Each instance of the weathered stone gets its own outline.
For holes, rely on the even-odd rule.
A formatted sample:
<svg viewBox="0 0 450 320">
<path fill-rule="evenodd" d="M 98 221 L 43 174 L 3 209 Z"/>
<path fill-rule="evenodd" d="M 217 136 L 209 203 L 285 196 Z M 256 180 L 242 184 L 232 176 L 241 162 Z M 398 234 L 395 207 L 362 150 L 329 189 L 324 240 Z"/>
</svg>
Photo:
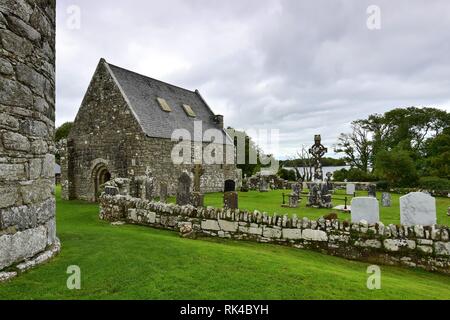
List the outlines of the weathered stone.
<svg viewBox="0 0 450 320">
<path fill-rule="evenodd" d="M 8 22 L 10 26 L 10 27 L 14 28 L 17 33 L 22 36 L 27 38 L 33 42 L 35 42 L 40 41 L 41 37 L 41 34 L 31 26 L 23 21 L 23 20 L 17 18 L 13 16 L 8 16 Z"/>
<path fill-rule="evenodd" d="M 257 227 L 239 226 L 239 232 L 251 234 L 253 235 L 257 235 L 261 236 L 263 233 L 263 228 L 259 227 Z"/>
<path fill-rule="evenodd" d="M 400 206 L 401 224 L 407 226 L 413 226 L 418 225 L 427 226 L 436 225 L 436 200 L 431 196 L 421 192 L 415 192 L 404 196 L 400 198 Z"/>
<path fill-rule="evenodd" d="M 8 30 L 0 30 L 0 35 L 1 43 L 4 49 L 14 54 L 19 57 L 24 58 L 30 56 L 33 50 L 33 46 L 31 42 L 24 38 L 19 36 Z"/>
<path fill-rule="evenodd" d="M 267 238 L 272 238 L 277 239 L 281 238 L 282 234 L 282 231 L 279 229 L 272 228 L 268 227 L 264 227 L 263 232 L 263 236 Z"/>
<path fill-rule="evenodd" d="M 285 239 L 294 240 L 302 239 L 302 234 L 301 229 L 283 229 L 282 233 L 282 237 Z"/>
<path fill-rule="evenodd" d="M 358 197 L 352 199 L 351 208 L 351 216 L 352 222 L 357 223 L 363 220 L 368 222 L 369 224 L 373 224 L 378 223 L 380 219 L 379 214 L 379 205 L 377 199 L 372 197 Z"/>
<path fill-rule="evenodd" d="M 28 139 L 24 136 L 18 133 L 11 132 L 7 132 L 3 134 L 3 142 L 4 146 L 7 150 L 18 151 L 29 152 L 30 150 L 30 143 Z"/>
<path fill-rule="evenodd" d="M 323 231 L 319 230 L 305 229 L 302 233 L 302 238 L 306 240 L 317 241 L 327 241 L 328 239 L 327 233 Z"/>
<path fill-rule="evenodd" d="M 432 254 L 433 252 L 433 247 L 429 246 L 419 245 L 417 246 L 417 250 L 421 252 L 421 253 L 428 254 Z"/>
<path fill-rule="evenodd" d="M 450 243 L 448 242 L 435 242 L 434 245 L 436 255 L 441 256 L 450 256 Z"/>
<path fill-rule="evenodd" d="M 24 122 L 23 122 L 21 126 L 21 130 L 28 135 L 32 136 L 41 137 L 47 137 L 49 133 L 46 124 L 41 121 L 32 120 L 28 120 Z"/>
<path fill-rule="evenodd" d="M 236 232 L 238 229 L 238 223 L 236 222 L 232 222 L 224 220 L 219 220 L 218 222 L 221 230 L 228 232 Z"/>
<path fill-rule="evenodd" d="M 0 76 L 0 89 L 2 93 L 0 96 L 0 104 L 2 104 L 14 107 L 19 107 L 30 108 L 33 103 L 33 98 L 31 90 L 25 86 L 16 81 L 7 79 Z"/>
<path fill-rule="evenodd" d="M 16 118 L 5 113 L 0 113 L 0 128 L 4 128 L 14 130 L 18 130 L 19 128 L 19 122 Z"/>
<path fill-rule="evenodd" d="M 14 74 L 14 70 L 12 65 L 8 60 L 1 58 L 0 59 L 0 73 L 6 75 L 12 75 Z"/>
<path fill-rule="evenodd" d="M 29 161 L 29 174 L 30 180 L 34 180 L 39 178 L 41 176 L 42 168 L 42 159 L 38 158 L 34 158 Z"/>
<path fill-rule="evenodd" d="M 0 179 L 3 179 L 7 181 L 15 181 L 20 180 L 25 178 L 25 172 L 24 165 L 22 164 L 8 164 L 0 163 Z"/>
<path fill-rule="evenodd" d="M 19 64 L 16 68 L 17 79 L 24 84 L 33 89 L 38 93 L 43 95 L 45 90 L 45 85 L 46 80 L 44 76 L 36 71 L 32 68 L 24 64 Z"/>
<path fill-rule="evenodd" d="M 0 236 L 0 270 L 7 266 L 31 257 L 44 250 L 47 244 L 47 234 L 45 226 L 41 226 L 36 228 L 26 230 L 22 232 L 18 232 L 12 235 Z"/>
<path fill-rule="evenodd" d="M 31 153 L 35 154 L 36 155 L 42 155 L 47 153 L 48 151 L 48 147 L 47 143 L 43 140 L 41 139 L 37 139 L 31 143 Z"/>
<path fill-rule="evenodd" d="M 395 252 L 400 250 L 402 248 L 407 248 L 413 250 L 417 247 L 415 241 L 411 240 L 395 239 L 385 239 L 383 245 L 384 243 L 384 248 L 389 251 Z"/>
<path fill-rule="evenodd" d="M 0 185 L 0 209 L 4 208 L 9 207 L 15 204 L 18 199 L 17 192 L 17 188 L 12 186 L 8 186 L 2 187 Z"/>
<path fill-rule="evenodd" d="M 221 230 L 220 225 L 219 227 L 219 222 L 216 220 L 206 220 L 201 222 L 201 228 L 206 230 L 210 230 L 217 231 Z"/>
<path fill-rule="evenodd" d="M 357 246 L 362 247 L 377 248 L 377 249 L 382 247 L 382 245 L 381 241 L 374 239 L 371 239 L 363 241 L 358 241 L 354 244 Z"/>
</svg>

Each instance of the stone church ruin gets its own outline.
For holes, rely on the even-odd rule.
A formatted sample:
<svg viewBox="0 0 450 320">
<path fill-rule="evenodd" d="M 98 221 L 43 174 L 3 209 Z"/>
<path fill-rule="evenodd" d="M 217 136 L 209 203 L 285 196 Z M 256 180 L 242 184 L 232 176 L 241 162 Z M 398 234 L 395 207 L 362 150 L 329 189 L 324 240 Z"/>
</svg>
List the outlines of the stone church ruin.
<svg viewBox="0 0 450 320">
<path fill-rule="evenodd" d="M 178 182 L 182 175 L 189 175 L 191 184 L 190 189 L 202 193 L 223 191 L 224 180 L 238 180 L 239 172 L 236 168 L 234 144 L 223 128 L 223 116 L 215 115 L 198 91 L 191 91 L 120 68 L 101 59 L 84 98 L 67 141 L 63 141 L 59 149 L 61 153 L 62 195 L 64 199 L 80 199 L 90 201 L 97 201 L 104 183 L 121 177 L 130 180 L 130 192 L 135 193 L 136 184 L 150 170 L 155 181 L 152 193 L 158 196 L 161 182 L 167 183 L 167 193 L 174 196 L 177 192 Z M 194 173 L 195 163 L 193 156 L 197 151 L 196 146 L 206 147 L 215 142 L 223 151 L 223 160 L 212 164 L 202 163 L 202 174 L 200 180 L 200 190 L 194 190 Z M 187 162 L 176 164 L 172 159 L 174 147 L 178 144 L 172 137 L 177 130 L 185 133 L 192 137 L 192 151 Z M 205 140 L 208 131 L 214 130 L 220 134 L 219 140 Z M 198 123 L 201 123 L 200 133 L 203 137 L 198 138 Z"/>
</svg>

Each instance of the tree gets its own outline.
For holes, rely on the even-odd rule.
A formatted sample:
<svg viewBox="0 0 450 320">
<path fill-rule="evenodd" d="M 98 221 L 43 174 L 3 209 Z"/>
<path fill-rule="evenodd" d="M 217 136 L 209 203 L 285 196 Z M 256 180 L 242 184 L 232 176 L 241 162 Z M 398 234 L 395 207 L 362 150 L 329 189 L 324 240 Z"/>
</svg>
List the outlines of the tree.
<svg viewBox="0 0 450 320">
<path fill-rule="evenodd" d="M 376 174 L 384 179 L 394 186 L 413 186 L 417 184 L 418 177 L 415 164 L 408 151 L 397 148 L 390 151 L 386 150 L 378 152 L 375 163 L 376 170 Z"/>
<path fill-rule="evenodd" d="M 55 136 L 55 142 L 57 142 L 64 139 L 68 139 L 67 138 L 73 125 L 73 122 L 67 122 L 65 123 L 56 129 Z"/>
<path fill-rule="evenodd" d="M 343 133 L 339 136 L 337 145 L 335 147 L 335 153 L 344 153 L 344 158 L 351 167 L 355 167 L 367 173 L 371 163 L 372 151 L 372 143 L 370 139 L 370 131 L 365 128 L 359 120 L 352 123 L 352 132 L 347 134 Z"/>
<path fill-rule="evenodd" d="M 424 149 L 425 149 L 425 158 L 423 171 L 423 175 L 428 176 L 433 176 L 450 179 L 450 127 L 446 127 L 442 133 L 433 138 L 430 138 L 426 141 Z"/>
</svg>

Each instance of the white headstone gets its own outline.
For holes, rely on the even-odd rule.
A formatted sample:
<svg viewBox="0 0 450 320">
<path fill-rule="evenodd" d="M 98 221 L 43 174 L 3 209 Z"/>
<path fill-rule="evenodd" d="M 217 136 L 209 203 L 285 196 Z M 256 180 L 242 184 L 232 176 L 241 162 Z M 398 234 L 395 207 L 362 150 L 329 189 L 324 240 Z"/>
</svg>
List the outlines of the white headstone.
<svg viewBox="0 0 450 320">
<path fill-rule="evenodd" d="M 354 195 L 356 190 L 356 185 L 352 183 L 348 183 L 346 187 L 346 194 L 349 195 Z"/>
<path fill-rule="evenodd" d="M 400 197 L 400 206 L 401 224 L 407 226 L 413 226 L 417 225 L 428 226 L 435 225 L 437 221 L 436 214 L 436 200 L 431 196 L 427 194 L 420 192 L 414 192 L 407 195 Z"/>
<path fill-rule="evenodd" d="M 357 197 L 352 199 L 351 208 L 351 218 L 353 223 L 358 223 L 364 220 L 370 224 L 374 224 L 380 222 L 379 213 L 379 208 L 378 199 L 371 197 Z"/>
</svg>

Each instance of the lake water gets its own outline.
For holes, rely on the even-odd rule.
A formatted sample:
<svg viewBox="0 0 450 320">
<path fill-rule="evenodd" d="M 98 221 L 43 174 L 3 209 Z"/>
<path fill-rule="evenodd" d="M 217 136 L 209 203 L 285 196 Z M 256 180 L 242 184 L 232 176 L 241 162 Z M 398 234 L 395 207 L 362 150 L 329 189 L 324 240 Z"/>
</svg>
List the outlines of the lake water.
<svg viewBox="0 0 450 320">
<path fill-rule="evenodd" d="M 330 172 L 331 173 L 335 173 L 333 172 L 338 171 L 342 169 L 346 169 L 349 170 L 350 168 L 350 166 L 324 166 L 326 167 L 322 167 L 323 173 L 325 178 L 326 176 L 326 174 Z M 293 170 L 293 168 L 292 168 L 287 167 L 284 169 Z M 300 171 L 300 173 L 302 169 L 301 167 L 297 169 L 301 170 Z"/>
</svg>

